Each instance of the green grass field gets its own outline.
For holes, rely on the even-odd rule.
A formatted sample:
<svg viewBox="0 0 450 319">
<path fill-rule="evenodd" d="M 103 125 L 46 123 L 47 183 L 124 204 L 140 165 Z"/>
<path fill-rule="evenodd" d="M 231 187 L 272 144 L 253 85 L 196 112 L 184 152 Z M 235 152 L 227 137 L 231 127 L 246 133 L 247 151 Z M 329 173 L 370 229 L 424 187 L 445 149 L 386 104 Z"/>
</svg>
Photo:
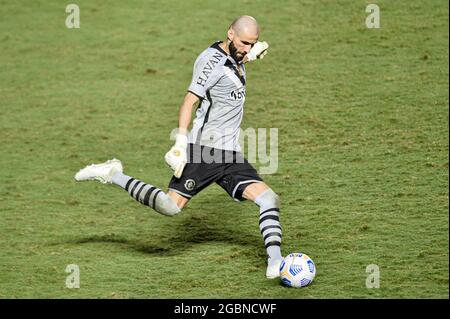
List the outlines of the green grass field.
<svg viewBox="0 0 450 319">
<path fill-rule="evenodd" d="M 367 0 L 237 1 L 127 1 L 76 1 L 81 11 L 81 29 L 66 29 L 66 2 L 38 0 L 21 3 L 0 1 L 0 268 L 0 298 L 449 298 L 448 130 L 449 108 L 448 73 L 448 2 L 444 0 L 428 1 L 375 1 L 381 9 L 381 29 L 368 29 L 365 25 Z M 304 289 L 287 288 L 265 278 L 265 251 L 258 227 L 258 208 L 252 202 L 236 203 L 216 184 L 195 197 L 181 214 L 171 219 L 135 202 L 120 188 L 93 182 L 75 183 L 73 176 L 82 166 L 116 157 L 123 161 L 126 173 L 165 189 L 172 174 L 162 158 L 172 144 L 168 134 L 177 126 L 178 109 L 191 78 L 192 67 L 197 55 L 213 42 L 224 38 L 229 23 L 242 13 L 256 16 L 262 28 L 261 39 L 271 43 L 267 57 L 248 66 L 246 110 L 242 128 L 279 128 L 279 165 L 277 173 L 262 177 L 281 196 L 281 220 L 283 227 L 283 255 L 300 250 L 313 258 L 318 269 L 314 284 Z M 366 289 L 366 265 L 378 264 L 381 276 L 380 289 Z M 67 264 L 80 266 L 80 289 L 68 289 L 65 285 Z"/>
</svg>

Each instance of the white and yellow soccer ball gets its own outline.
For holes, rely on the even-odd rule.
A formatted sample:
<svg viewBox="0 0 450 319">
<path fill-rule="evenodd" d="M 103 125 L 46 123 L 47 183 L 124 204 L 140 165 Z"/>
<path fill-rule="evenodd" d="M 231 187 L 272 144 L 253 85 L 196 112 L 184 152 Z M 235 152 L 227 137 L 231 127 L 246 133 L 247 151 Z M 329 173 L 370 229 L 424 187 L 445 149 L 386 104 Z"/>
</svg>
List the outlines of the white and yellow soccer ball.
<svg viewBox="0 0 450 319">
<path fill-rule="evenodd" d="M 280 274 L 281 282 L 286 285 L 292 287 L 299 288 L 304 287 L 310 284 L 313 280 L 315 276 L 316 272 L 316 268 L 314 263 L 310 257 L 302 253 L 292 253 L 285 257 L 280 265 Z"/>
</svg>

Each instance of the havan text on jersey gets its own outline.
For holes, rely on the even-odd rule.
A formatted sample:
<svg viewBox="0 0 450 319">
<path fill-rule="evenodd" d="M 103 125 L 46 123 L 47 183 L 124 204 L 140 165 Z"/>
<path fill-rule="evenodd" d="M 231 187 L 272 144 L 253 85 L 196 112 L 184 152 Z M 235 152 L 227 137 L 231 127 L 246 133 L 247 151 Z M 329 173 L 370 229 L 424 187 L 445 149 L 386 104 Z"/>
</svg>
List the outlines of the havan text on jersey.
<svg viewBox="0 0 450 319">
<path fill-rule="evenodd" d="M 201 75 L 199 76 L 196 83 L 202 86 L 205 86 L 206 83 L 215 66 L 220 60 L 223 56 L 219 53 L 215 53 L 209 60 L 205 65 L 202 71 L 203 76 Z"/>
</svg>

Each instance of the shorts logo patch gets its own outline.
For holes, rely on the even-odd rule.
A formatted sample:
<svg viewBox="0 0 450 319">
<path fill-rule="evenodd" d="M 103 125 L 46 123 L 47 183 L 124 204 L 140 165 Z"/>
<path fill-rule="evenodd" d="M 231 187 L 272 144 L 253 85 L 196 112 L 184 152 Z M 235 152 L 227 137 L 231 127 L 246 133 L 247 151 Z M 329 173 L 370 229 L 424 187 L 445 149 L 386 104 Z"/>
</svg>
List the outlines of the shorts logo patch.
<svg viewBox="0 0 450 319">
<path fill-rule="evenodd" d="M 186 190 L 191 191 L 195 188 L 195 181 L 193 179 L 189 179 L 185 182 L 184 186 Z"/>
</svg>

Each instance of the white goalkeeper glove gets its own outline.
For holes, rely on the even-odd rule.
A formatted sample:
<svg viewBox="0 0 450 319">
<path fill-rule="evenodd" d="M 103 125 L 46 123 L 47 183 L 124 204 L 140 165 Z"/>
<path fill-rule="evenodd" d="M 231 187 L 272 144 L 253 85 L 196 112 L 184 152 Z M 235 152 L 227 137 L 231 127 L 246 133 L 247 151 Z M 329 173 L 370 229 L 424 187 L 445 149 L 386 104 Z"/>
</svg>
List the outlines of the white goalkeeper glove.
<svg viewBox="0 0 450 319">
<path fill-rule="evenodd" d="M 180 178 L 187 162 L 187 149 L 188 139 L 186 135 L 182 134 L 177 134 L 176 138 L 176 142 L 174 146 L 165 154 L 165 161 L 174 172 L 174 176 L 177 178 Z"/>
<path fill-rule="evenodd" d="M 246 56 L 247 56 L 247 61 L 253 61 L 257 59 L 263 59 L 266 54 L 267 54 L 267 50 L 269 46 L 269 45 L 266 41 L 260 42 L 259 41 L 255 43 Z"/>
</svg>

